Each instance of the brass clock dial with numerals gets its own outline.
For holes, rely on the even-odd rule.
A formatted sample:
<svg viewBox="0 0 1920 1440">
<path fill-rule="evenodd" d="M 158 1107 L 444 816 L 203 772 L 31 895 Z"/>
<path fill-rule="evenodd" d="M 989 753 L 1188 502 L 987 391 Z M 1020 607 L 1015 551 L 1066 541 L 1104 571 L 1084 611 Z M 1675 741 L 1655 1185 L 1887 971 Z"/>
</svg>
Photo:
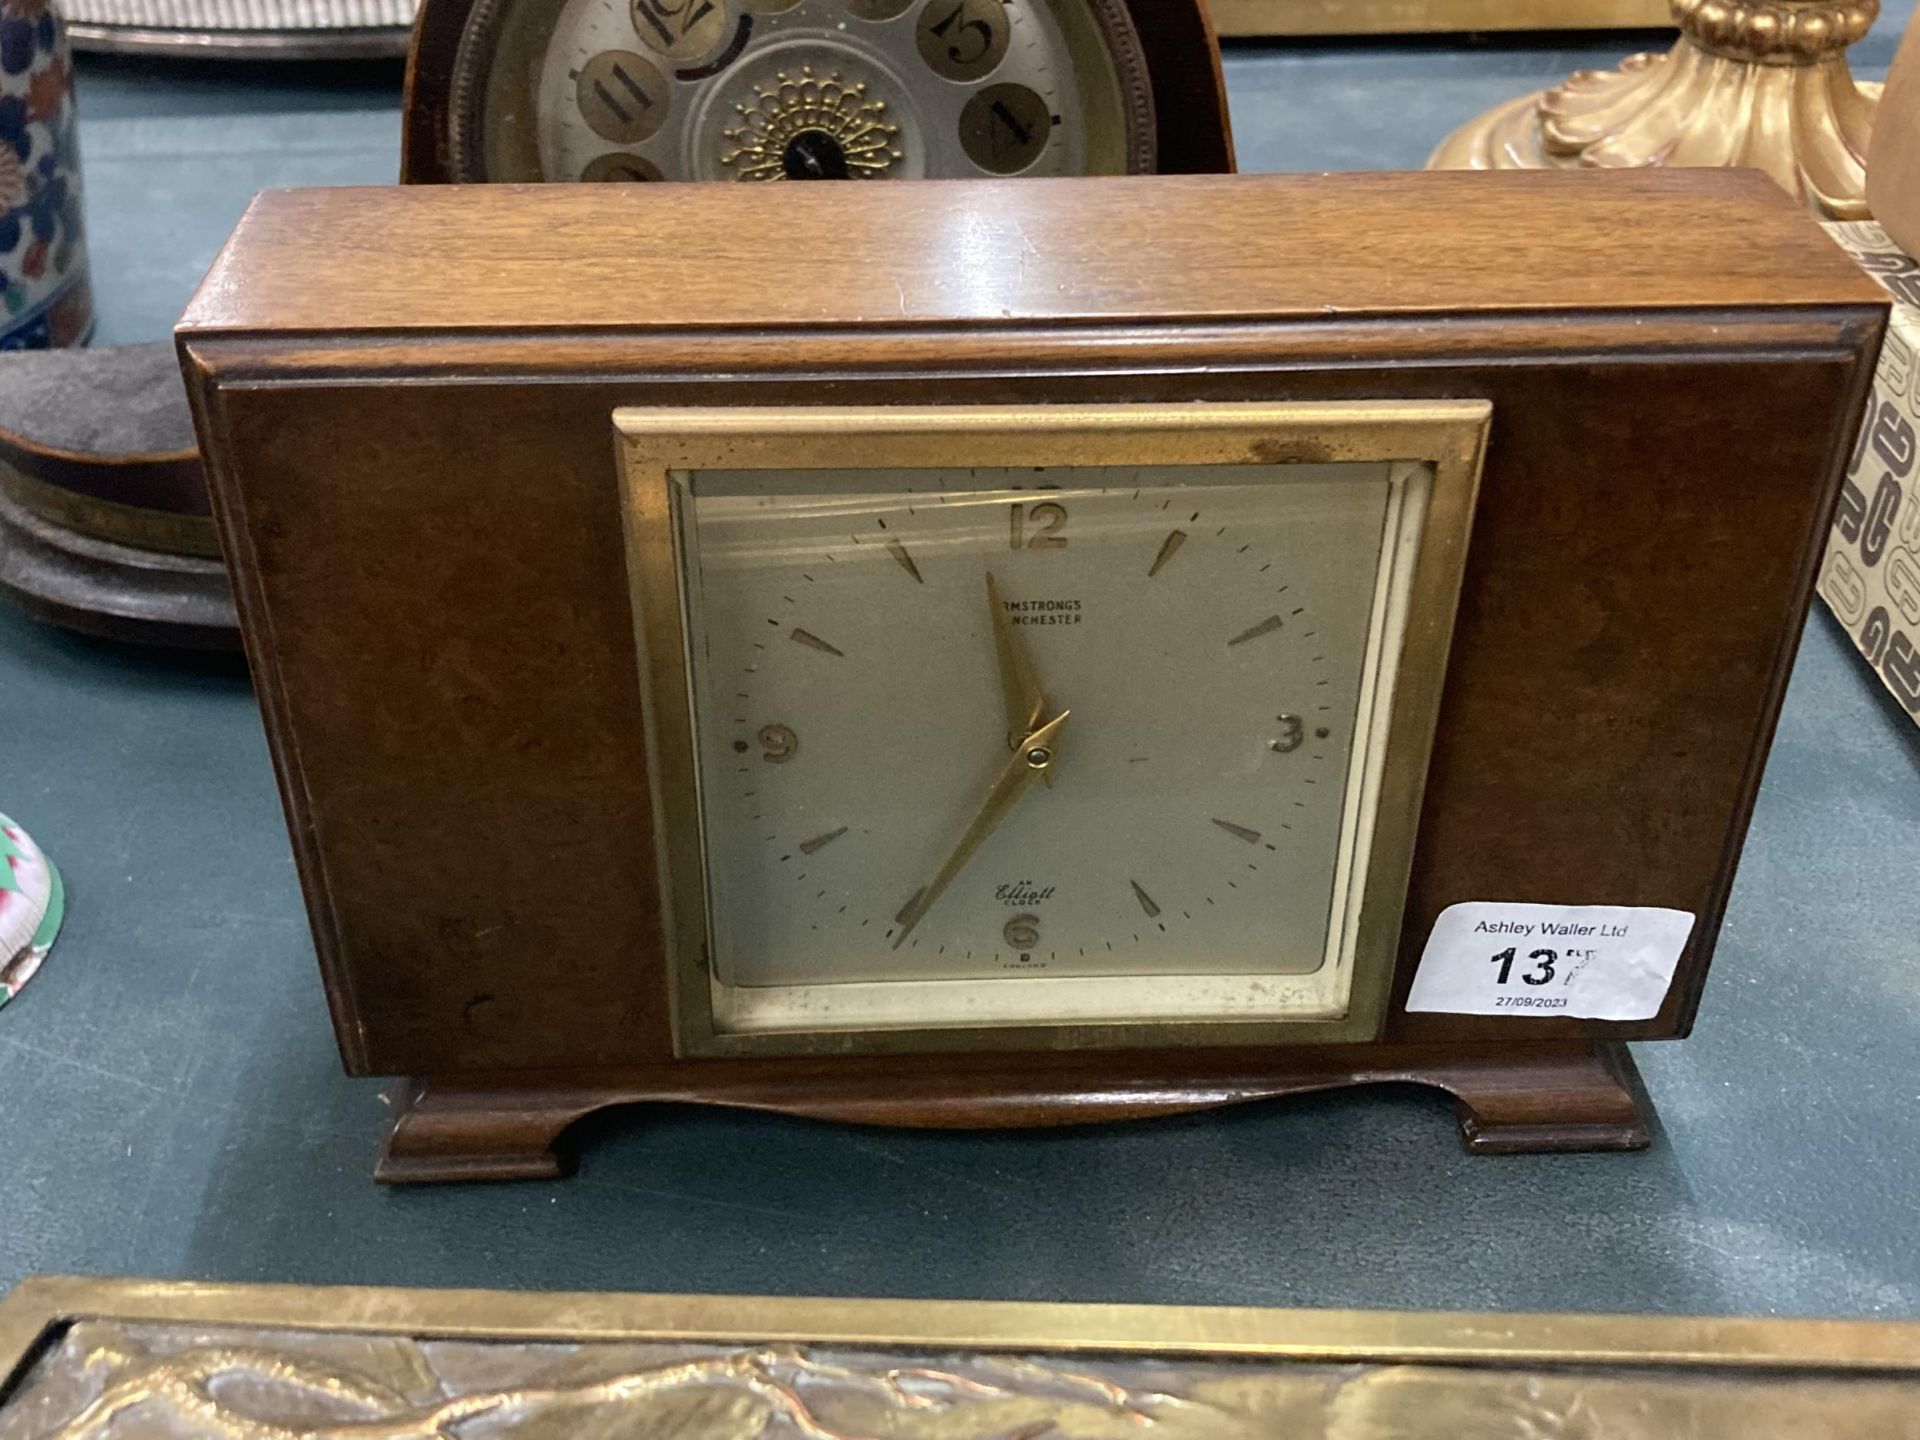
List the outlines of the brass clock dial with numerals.
<svg viewBox="0 0 1920 1440">
<path fill-rule="evenodd" d="M 1216 58 L 1204 14 L 1188 0 L 429 0 L 415 38 L 403 170 L 407 179 L 483 181 L 833 180 L 1106 174 L 1232 167 Z"/>
<path fill-rule="evenodd" d="M 1121 173 L 1149 169 L 1154 144 L 1144 59 L 1121 0 L 565 0 L 558 8 L 524 0 L 501 6 L 497 40 L 483 60 L 477 45 L 457 79 L 471 99 L 454 134 L 457 165 L 491 179 L 601 180 L 700 179 L 776 180 L 909 178 L 964 175 Z"/>
</svg>

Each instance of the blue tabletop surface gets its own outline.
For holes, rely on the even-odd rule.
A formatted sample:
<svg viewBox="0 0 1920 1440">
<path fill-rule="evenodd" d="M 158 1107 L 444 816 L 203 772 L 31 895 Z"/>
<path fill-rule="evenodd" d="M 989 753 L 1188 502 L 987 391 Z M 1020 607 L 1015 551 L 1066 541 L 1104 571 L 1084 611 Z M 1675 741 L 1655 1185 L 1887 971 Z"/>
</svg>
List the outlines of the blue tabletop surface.
<svg viewBox="0 0 1920 1440">
<path fill-rule="evenodd" d="M 633 1110 L 583 1126 L 578 1177 L 553 1184 L 381 1191 L 368 1178 L 387 1085 L 340 1076 L 254 702 L 237 669 L 81 641 L 0 610 L 0 808 L 28 826 L 67 874 L 71 916 L 46 970 L 0 1018 L 0 1288 L 36 1270 L 273 1280 L 1341 1306 L 1920 1315 L 1920 960 L 1920 731 L 1884 697 L 1823 611 L 1810 619 L 1695 1038 L 1636 1051 L 1662 1122 L 1643 1155 L 1468 1158 L 1441 1097 L 1409 1089 L 1337 1094 L 1128 1126 L 1000 1135 L 893 1132 L 685 1109 Z M 390 180 L 397 164 L 399 67 L 230 67 L 84 59 L 78 67 L 89 216 L 104 342 L 162 336 L 249 195 L 264 186 Z M 1492 103 L 1660 39 L 1602 38 L 1234 46 L 1226 63 L 1243 164 L 1251 169 L 1416 167 L 1443 132 Z M 1901 4 L 1855 52 L 1862 77 L 1882 74 L 1909 4 Z"/>
</svg>

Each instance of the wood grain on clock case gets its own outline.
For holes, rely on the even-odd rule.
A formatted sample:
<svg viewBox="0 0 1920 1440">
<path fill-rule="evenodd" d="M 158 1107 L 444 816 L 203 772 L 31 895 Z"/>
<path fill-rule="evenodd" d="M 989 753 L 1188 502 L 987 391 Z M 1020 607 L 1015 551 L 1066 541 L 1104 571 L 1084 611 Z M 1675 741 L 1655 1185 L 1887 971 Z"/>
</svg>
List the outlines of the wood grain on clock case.
<svg viewBox="0 0 1920 1440">
<path fill-rule="evenodd" d="M 281 192 L 257 200 L 184 318 L 179 336 L 342 1053 L 351 1072 L 434 1076 L 399 1121 L 387 1173 L 515 1173 L 543 1165 L 554 1125 L 600 1101 L 659 1095 L 914 1123 L 1046 1121 L 1199 1104 L 1397 1075 L 1460 1093 L 1479 1146 L 1627 1145 L 1644 1136 L 1603 1044 L 1684 1034 L 1692 1024 L 1887 305 L 1881 292 L 1762 176 L 1698 170 L 1610 175 L 1513 174 L 899 183 L 845 204 L 834 190 L 675 185 L 650 195 L 568 186 Z M 663 988 L 647 769 L 609 418 L 615 405 L 1141 402 L 1377 398 L 1490 399 L 1493 424 L 1405 914 L 1394 1001 L 1379 1046 L 754 1061 L 676 1061 Z M 1665 1006 L 1646 1022 L 1405 1014 L 1402 1002 L 1430 926 L 1448 904 L 1489 899 L 1672 906 L 1700 917 Z M 760 241 L 772 226 L 825 236 L 798 285 Z M 700 266 L 647 237 L 703 236 Z"/>
<path fill-rule="evenodd" d="M 1233 171 L 1234 153 L 1219 48 L 1205 0 L 1125 0 L 1145 53 L 1155 108 L 1156 170 L 1162 174 L 1209 174 Z M 400 179 L 405 183 L 449 183 L 456 179 L 451 162 L 451 95 L 456 58 L 476 0 L 424 0 L 416 19 L 406 74 Z"/>
</svg>

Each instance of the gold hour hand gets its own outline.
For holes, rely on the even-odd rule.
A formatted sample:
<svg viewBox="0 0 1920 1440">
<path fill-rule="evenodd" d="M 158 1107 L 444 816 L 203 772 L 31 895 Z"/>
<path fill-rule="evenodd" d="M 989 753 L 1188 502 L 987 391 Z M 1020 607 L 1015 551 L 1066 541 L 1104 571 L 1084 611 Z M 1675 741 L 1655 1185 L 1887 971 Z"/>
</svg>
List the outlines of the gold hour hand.
<svg viewBox="0 0 1920 1440">
<path fill-rule="evenodd" d="M 1054 758 L 1059 734 L 1070 712 L 1064 712 L 1029 733 L 994 781 L 984 801 L 932 880 L 912 897 L 897 917 L 900 927 L 891 945 L 897 949 L 1035 780 L 1045 775 Z"/>
<path fill-rule="evenodd" d="M 986 584 L 1006 713 L 1008 748 L 1015 748 L 1035 731 L 1045 710 L 1045 699 L 1025 646 L 1010 619 L 993 574 L 986 573 Z"/>
</svg>

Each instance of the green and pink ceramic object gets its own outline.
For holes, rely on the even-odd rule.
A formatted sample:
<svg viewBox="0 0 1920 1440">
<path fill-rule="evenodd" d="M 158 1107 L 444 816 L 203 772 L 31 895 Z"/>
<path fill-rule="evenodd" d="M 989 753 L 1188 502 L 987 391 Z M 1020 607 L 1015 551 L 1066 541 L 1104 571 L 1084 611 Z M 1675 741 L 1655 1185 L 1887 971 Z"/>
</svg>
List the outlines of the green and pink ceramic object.
<svg viewBox="0 0 1920 1440">
<path fill-rule="evenodd" d="M 19 825 L 0 814 L 0 1008 L 12 1000 L 39 969 L 58 932 L 64 909 L 64 888 L 57 869 Z"/>
</svg>

